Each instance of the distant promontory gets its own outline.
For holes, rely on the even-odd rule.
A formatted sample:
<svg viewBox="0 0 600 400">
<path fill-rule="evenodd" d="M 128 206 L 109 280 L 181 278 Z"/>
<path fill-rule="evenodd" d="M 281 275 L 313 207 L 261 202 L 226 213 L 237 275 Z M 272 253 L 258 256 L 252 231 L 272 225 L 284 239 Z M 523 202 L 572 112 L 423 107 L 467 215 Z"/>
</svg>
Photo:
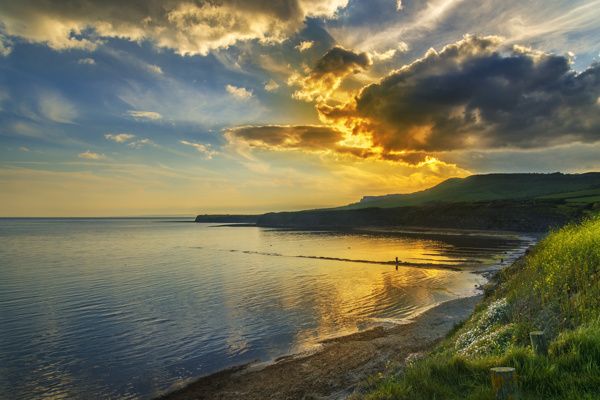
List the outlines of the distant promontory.
<svg viewBox="0 0 600 400">
<path fill-rule="evenodd" d="M 591 172 L 583 174 L 501 174 L 475 175 L 465 178 L 451 178 L 429 189 L 409 194 L 376 196 L 366 196 L 360 202 L 337 208 L 287 212 L 268 213 L 260 215 L 199 215 L 195 222 L 232 223 L 252 224 L 259 226 L 302 228 L 338 228 L 368 226 L 397 226 L 542 232 L 560 226 L 570 221 L 580 219 L 600 205 L 600 173 Z"/>
</svg>

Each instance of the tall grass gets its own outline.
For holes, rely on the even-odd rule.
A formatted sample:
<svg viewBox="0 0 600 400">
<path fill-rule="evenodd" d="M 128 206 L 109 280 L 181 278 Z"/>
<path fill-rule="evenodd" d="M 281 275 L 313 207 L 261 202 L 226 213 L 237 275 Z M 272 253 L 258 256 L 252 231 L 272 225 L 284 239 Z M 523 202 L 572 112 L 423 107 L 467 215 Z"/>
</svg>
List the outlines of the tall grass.
<svg viewBox="0 0 600 400">
<path fill-rule="evenodd" d="M 579 225 L 571 224 L 558 231 L 551 232 L 538 246 L 537 250 L 528 260 L 526 269 L 519 275 L 520 281 L 513 280 L 511 298 L 531 296 L 543 307 L 556 307 L 568 324 L 575 326 L 598 318 L 600 307 L 598 295 L 600 291 L 600 218 L 596 217 Z"/>
<path fill-rule="evenodd" d="M 578 225 L 572 224 L 551 233 L 541 241 L 527 258 L 504 270 L 493 288 L 488 288 L 486 301 L 479 306 L 469 320 L 453 331 L 447 339 L 427 357 L 417 362 L 396 377 L 383 379 L 365 398 L 370 399 L 490 399 L 494 397 L 489 374 L 490 368 L 498 366 L 514 367 L 517 371 L 521 399 L 600 399 L 600 217 L 596 216 Z M 551 340 L 548 357 L 533 354 L 528 342 L 530 330 L 545 330 Z"/>
</svg>

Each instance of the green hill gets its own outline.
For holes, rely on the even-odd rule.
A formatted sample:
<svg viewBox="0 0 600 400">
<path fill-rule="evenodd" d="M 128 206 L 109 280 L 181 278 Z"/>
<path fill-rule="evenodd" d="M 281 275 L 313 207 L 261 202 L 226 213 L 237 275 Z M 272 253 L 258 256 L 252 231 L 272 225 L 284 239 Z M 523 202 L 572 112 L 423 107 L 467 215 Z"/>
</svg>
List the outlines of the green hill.
<svg viewBox="0 0 600 400">
<path fill-rule="evenodd" d="M 368 197 L 364 197 L 360 202 L 337 208 L 335 210 L 371 208 L 390 208 L 456 202 L 476 202 L 497 200 L 546 199 L 563 199 L 568 202 L 578 203 L 597 202 L 600 198 L 600 173 L 594 173 L 580 174 L 564 174 L 560 173 L 544 174 L 501 174 L 473 175 L 466 178 L 451 178 L 429 189 L 415 193 Z"/>
<path fill-rule="evenodd" d="M 572 220 L 579 220 L 600 205 L 600 173 L 580 174 L 491 174 L 449 179 L 429 189 L 411 194 L 365 197 L 361 202 L 338 208 L 286 212 L 268 213 L 261 215 L 199 215 L 195 222 L 222 223 L 243 223 L 261 226 L 296 227 L 315 227 L 412 226 L 436 228 L 491 229 L 534 232 L 559 227 Z"/>
</svg>

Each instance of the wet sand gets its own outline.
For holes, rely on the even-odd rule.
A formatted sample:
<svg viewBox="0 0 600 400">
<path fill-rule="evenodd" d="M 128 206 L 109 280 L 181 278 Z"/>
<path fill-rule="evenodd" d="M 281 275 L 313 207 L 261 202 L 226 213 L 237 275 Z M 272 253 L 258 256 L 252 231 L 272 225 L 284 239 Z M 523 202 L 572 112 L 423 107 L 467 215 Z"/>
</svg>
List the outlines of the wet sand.
<svg viewBox="0 0 600 400">
<path fill-rule="evenodd" d="M 406 364 L 409 357 L 425 353 L 442 338 L 456 323 L 469 317 L 482 295 L 445 302 L 423 313 L 411 323 L 387 328 L 380 327 L 351 335 L 324 341 L 322 347 L 314 353 L 281 358 L 268 365 L 249 365 L 236 367 L 209 375 L 194 382 L 183 388 L 160 397 L 161 400 L 205 399 L 335 399 L 345 399 L 364 390 L 368 378 L 386 370 L 386 365 L 388 361 L 398 367 Z"/>
</svg>

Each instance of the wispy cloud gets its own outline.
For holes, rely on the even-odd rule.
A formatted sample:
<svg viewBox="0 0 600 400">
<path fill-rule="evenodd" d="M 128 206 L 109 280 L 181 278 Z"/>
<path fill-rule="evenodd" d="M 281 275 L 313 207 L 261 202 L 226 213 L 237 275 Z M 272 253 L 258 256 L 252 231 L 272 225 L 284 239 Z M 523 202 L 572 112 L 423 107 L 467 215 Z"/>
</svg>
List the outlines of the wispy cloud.
<svg viewBox="0 0 600 400">
<path fill-rule="evenodd" d="M 39 96 L 39 100 L 38 104 L 39 108 L 39 113 L 48 120 L 59 123 L 73 124 L 78 115 L 77 109 L 73 103 L 57 92 L 42 92 Z"/>
<path fill-rule="evenodd" d="M 82 64 L 93 65 L 96 63 L 94 59 L 90 58 L 83 58 L 78 60 L 78 64 Z"/>
<path fill-rule="evenodd" d="M 9 39 L 0 30 L 0 54 L 5 57 L 9 55 L 11 52 L 13 48 L 13 42 Z"/>
<path fill-rule="evenodd" d="M 210 144 L 205 144 L 205 145 L 194 143 L 189 142 L 181 139 L 180 143 L 184 144 L 184 145 L 193 147 L 194 148 L 199 152 L 203 154 L 206 158 L 207 159 L 211 159 L 213 155 L 219 154 L 215 151 L 210 149 Z"/>
<path fill-rule="evenodd" d="M 275 81 L 272 78 L 265 86 L 265 90 L 272 92 L 277 91 L 278 87 L 279 89 L 279 84 Z"/>
<path fill-rule="evenodd" d="M 160 114 L 156 112 L 148 111 L 138 111 L 130 110 L 126 113 L 133 117 L 137 120 L 158 120 L 163 118 L 164 117 Z"/>
<path fill-rule="evenodd" d="M 162 68 L 156 65 L 149 64 L 148 63 L 147 68 L 150 72 L 160 75 L 164 74 Z"/>
<path fill-rule="evenodd" d="M 89 150 L 86 151 L 86 152 L 78 154 L 77 156 L 78 158 L 94 160 L 99 160 L 104 159 L 107 157 L 103 154 L 93 153 Z"/>
<path fill-rule="evenodd" d="M 133 141 L 129 143 L 127 143 L 127 146 L 137 149 L 141 149 L 143 147 L 148 144 L 154 147 L 164 149 L 153 142 L 150 139 L 146 138 L 147 139 L 136 140 L 138 141 Z"/>
</svg>

